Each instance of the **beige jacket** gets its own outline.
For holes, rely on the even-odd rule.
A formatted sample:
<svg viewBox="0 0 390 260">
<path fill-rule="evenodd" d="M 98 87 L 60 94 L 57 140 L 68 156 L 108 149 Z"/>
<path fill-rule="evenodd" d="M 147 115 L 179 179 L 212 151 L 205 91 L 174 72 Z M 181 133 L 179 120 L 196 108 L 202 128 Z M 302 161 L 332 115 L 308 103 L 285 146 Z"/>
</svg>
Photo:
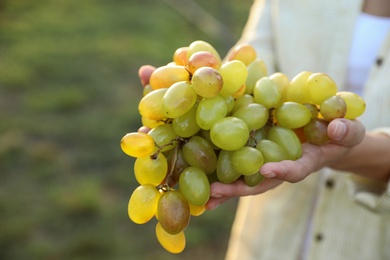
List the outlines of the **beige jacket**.
<svg viewBox="0 0 390 260">
<path fill-rule="evenodd" d="M 322 260 L 369 260 L 390 259 L 390 185 L 380 185 L 362 178 L 358 179 L 347 173 L 336 172 L 330 169 L 324 169 L 318 173 L 314 173 L 301 182 L 293 184 L 286 183 L 264 194 L 241 198 L 231 235 L 227 258 L 235 260 L 241 259 L 282 260 L 299 259 Z M 336 1 L 322 0 L 287 0 L 263 1 L 259 0 L 253 5 L 249 19 L 240 42 L 248 42 L 256 46 L 258 54 L 267 63 L 270 74 L 279 70 L 291 78 L 303 70 L 328 73 L 342 90 L 345 80 L 348 57 L 356 19 L 361 9 L 362 0 L 340 0 Z M 379 129 L 390 136 L 390 32 L 378 55 L 382 60 L 381 65 L 374 65 L 368 80 L 365 85 L 364 98 L 367 103 L 367 110 L 361 119 L 370 131 Z"/>
</svg>

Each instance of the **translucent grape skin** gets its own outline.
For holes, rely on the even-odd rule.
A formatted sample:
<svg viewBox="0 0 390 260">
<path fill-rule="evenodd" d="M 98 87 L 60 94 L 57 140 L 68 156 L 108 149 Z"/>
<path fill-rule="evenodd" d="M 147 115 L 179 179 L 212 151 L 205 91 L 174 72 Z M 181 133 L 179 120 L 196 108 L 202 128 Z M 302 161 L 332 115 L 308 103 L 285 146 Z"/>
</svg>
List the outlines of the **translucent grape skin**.
<svg viewBox="0 0 390 260">
<path fill-rule="evenodd" d="M 231 158 L 232 165 L 234 170 L 238 173 L 242 175 L 248 176 L 253 174 L 259 171 L 260 167 L 263 165 L 264 161 L 262 153 L 257 149 L 249 146 L 245 146 L 233 152 L 233 154 Z"/>
<path fill-rule="evenodd" d="M 225 97 L 231 95 L 235 94 L 240 88 L 241 86 L 245 84 L 247 78 L 248 72 L 244 63 L 238 60 L 233 60 L 231 61 L 226 62 L 221 66 L 220 71 L 220 73 L 222 76 L 224 84 L 220 92 L 221 95 Z"/>
<path fill-rule="evenodd" d="M 161 195 L 154 185 L 150 184 L 145 184 L 137 187 L 133 192 L 130 198 L 128 205 L 128 213 L 129 217 L 134 223 L 139 224 L 143 224 L 148 222 L 156 213 L 157 209 L 157 205 Z"/>
<path fill-rule="evenodd" d="M 233 117 L 225 117 L 215 122 L 210 131 L 210 137 L 212 141 L 215 145 L 221 149 L 230 151 L 232 150 L 236 150 L 244 146 L 248 140 L 249 136 L 249 131 L 247 126 L 245 122 L 239 118 Z"/>
<path fill-rule="evenodd" d="M 196 114 L 196 119 L 197 123 L 202 129 L 206 130 L 210 130 L 213 124 L 218 120 L 224 118 L 227 114 L 227 105 L 225 99 L 219 95 L 214 96 L 216 97 L 208 98 L 204 98 L 199 101 Z"/>
<path fill-rule="evenodd" d="M 284 126 L 293 129 L 301 127 L 307 124 L 310 120 L 312 116 L 311 112 L 307 107 L 302 104 L 294 102 L 284 102 L 282 105 L 277 108 L 276 107 L 276 112 L 275 114 L 277 122 L 282 126 Z"/>
<path fill-rule="evenodd" d="M 324 73 L 312 73 L 308 78 L 306 82 L 306 87 L 310 97 L 310 101 L 315 104 L 319 105 L 327 98 L 331 96 L 336 95 L 338 89 L 336 84 L 331 77 Z"/>
<path fill-rule="evenodd" d="M 158 219 L 163 229 L 170 234 L 177 234 L 185 230 L 189 223 L 190 217 L 190 210 L 189 205 L 187 201 L 183 195 L 179 191 L 173 190 L 169 190 L 162 194 L 158 201 L 157 208 Z"/>
<path fill-rule="evenodd" d="M 166 117 L 162 110 L 162 103 L 163 97 L 168 89 L 164 88 L 152 91 L 144 96 L 140 101 L 138 105 L 138 109 L 141 116 L 149 119 L 156 120 L 162 120 L 166 119 Z"/>
<path fill-rule="evenodd" d="M 139 132 L 133 132 L 125 135 L 121 140 L 120 145 L 123 152 L 128 155 L 135 158 L 140 157 L 148 156 L 152 154 L 156 149 L 156 146 L 154 141 L 153 138 L 145 133 Z"/>
<path fill-rule="evenodd" d="M 334 119 L 339 118 L 343 118 L 346 114 L 347 110 L 347 106 L 346 102 L 339 96 L 335 95 L 325 99 L 321 104 L 320 107 L 320 112 L 324 119 L 328 121 L 332 121 Z"/>
<path fill-rule="evenodd" d="M 315 119 L 313 119 L 305 126 L 304 127 L 304 133 L 306 138 L 308 142 L 313 143 L 311 144 L 322 145 L 327 143 L 331 140 L 330 139 L 327 133 L 327 127 L 329 123 L 329 122 L 323 119 L 319 118 Z"/>
<path fill-rule="evenodd" d="M 158 241 L 164 249 L 171 253 L 176 254 L 178 254 L 182 252 L 185 248 L 186 244 L 186 240 L 185 235 L 183 231 L 173 235 L 168 233 L 164 230 L 159 222 L 157 222 L 155 231 L 156 233 L 156 237 Z"/>
<path fill-rule="evenodd" d="M 280 102 L 281 96 L 282 93 L 277 84 L 268 77 L 263 77 L 257 81 L 255 85 L 253 93 L 254 99 L 255 102 L 261 104 L 267 108 L 268 109 L 276 107 L 276 105 Z"/>
<path fill-rule="evenodd" d="M 155 159 L 153 156 L 148 156 L 137 158 L 134 164 L 134 174 L 136 179 L 139 184 L 152 184 L 156 186 L 162 183 L 165 178 L 168 171 L 168 165 L 167 160 L 162 153 L 158 153 Z"/>
<path fill-rule="evenodd" d="M 299 103 L 307 103 L 311 100 L 308 94 L 306 81 L 312 73 L 311 71 L 302 71 L 292 78 L 288 87 L 286 90 L 286 99 L 287 101 L 291 101 Z"/>
<path fill-rule="evenodd" d="M 184 169 L 180 176 L 179 183 L 180 191 L 189 203 L 197 206 L 201 206 L 205 205 L 208 200 L 210 196 L 210 185 L 207 177 L 205 172 L 201 169 L 196 167 L 189 167 Z"/>
<path fill-rule="evenodd" d="M 178 82 L 173 84 L 165 93 L 162 100 L 162 106 L 161 106 L 163 114 L 168 118 L 176 118 L 184 114 L 190 110 L 195 104 L 197 100 L 197 94 L 190 85 L 189 82 L 181 81 L 183 82 Z"/>
</svg>

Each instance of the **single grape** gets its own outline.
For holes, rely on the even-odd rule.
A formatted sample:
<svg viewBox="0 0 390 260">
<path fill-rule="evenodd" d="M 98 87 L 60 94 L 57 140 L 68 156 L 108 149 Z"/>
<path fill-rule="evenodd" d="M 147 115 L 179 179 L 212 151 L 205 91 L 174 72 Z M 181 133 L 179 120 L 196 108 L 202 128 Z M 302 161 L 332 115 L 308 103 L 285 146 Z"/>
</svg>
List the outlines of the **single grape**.
<svg viewBox="0 0 390 260">
<path fill-rule="evenodd" d="M 137 187 L 133 192 L 130 198 L 128 205 L 128 213 L 129 217 L 134 223 L 138 224 L 142 224 L 146 223 L 156 214 L 157 208 L 157 204 L 161 196 L 160 192 L 156 188 L 156 187 L 151 184 L 145 184 Z"/>
<path fill-rule="evenodd" d="M 212 141 L 215 145 L 221 149 L 226 150 L 236 150 L 244 146 L 248 140 L 249 136 L 249 131 L 247 126 L 245 122 L 239 118 L 233 117 L 225 117 L 215 122 L 210 131 L 210 137 Z"/>
<path fill-rule="evenodd" d="M 337 93 L 337 96 L 340 96 L 345 102 L 347 106 L 347 111 L 345 116 L 344 117 L 348 119 L 355 119 L 362 115 L 364 112 L 366 108 L 366 104 L 364 99 L 357 94 L 352 92 L 346 91 L 341 91 Z"/>
<path fill-rule="evenodd" d="M 261 152 L 257 149 L 249 146 L 245 146 L 233 152 L 231 159 L 232 163 L 233 169 L 240 174 L 246 176 L 251 175 L 257 172 L 263 164 L 264 162 L 263 156 Z"/>
<path fill-rule="evenodd" d="M 198 69 L 195 72 L 192 77 L 191 82 L 193 89 L 196 93 L 198 95 L 202 97 L 209 98 L 216 96 L 220 91 L 223 85 L 223 80 L 221 75 L 217 69 L 209 67 L 202 67 Z"/>
<path fill-rule="evenodd" d="M 159 67 L 151 74 L 150 78 L 149 83 L 153 89 L 157 89 L 168 88 L 173 84 L 177 82 L 184 81 L 185 81 L 189 82 L 190 78 L 190 74 L 187 70 L 185 66 L 173 65 L 167 65 Z"/>
<path fill-rule="evenodd" d="M 220 95 L 210 98 L 203 98 L 199 101 L 196 114 L 196 120 L 199 127 L 205 130 L 210 130 L 213 124 L 218 120 L 224 118 L 227 114 L 227 105 L 225 99 Z"/>
<path fill-rule="evenodd" d="M 310 111 L 311 113 L 311 117 L 314 118 L 318 118 L 319 113 L 319 109 L 317 105 L 310 103 L 304 103 L 303 105 L 307 107 Z"/>
<path fill-rule="evenodd" d="M 254 103 L 254 99 L 252 95 L 248 94 L 244 94 L 236 99 L 232 110 L 231 111 L 233 114 L 238 110 L 241 108 L 253 103 Z"/>
<path fill-rule="evenodd" d="M 173 55 L 173 62 L 177 65 L 186 66 L 188 63 L 188 59 L 187 54 L 189 47 L 187 46 L 183 46 L 185 47 L 181 47 L 177 49 L 176 49 Z"/>
<path fill-rule="evenodd" d="M 264 126 L 267 122 L 269 118 L 269 112 L 267 108 L 260 104 L 254 103 L 250 104 L 248 104 L 248 105 L 237 110 L 232 116 L 242 119 L 247 125 L 250 130 L 255 130 L 259 129 Z"/>
<path fill-rule="evenodd" d="M 231 183 L 237 180 L 241 175 L 241 174 L 235 171 L 232 165 L 232 161 L 231 159 L 234 152 L 235 151 L 231 151 L 221 150 L 218 157 L 218 160 L 216 172 L 218 180 L 219 181 L 226 184 Z"/>
<path fill-rule="evenodd" d="M 262 140 L 267 138 L 267 134 L 270 127 L 270 126 L 266 124 L 261 128 L 254 131 L 251 131 L 248 143 L 248 146 L 256 147 L 257 144 Z"/>
<path fill-rule="evenodd" d="M 171 118 L 176 118 L 184 114 L 190 110 L 195 104 L 197 100 L 197 94 L 188 82 L 183 81 L 179 82 L 173 84 L 165 93 L 162 100 L 162 111 L 166 117 Z"/>
<path fill-rule="evenodd" d="M 255 85 L 253 93 L 254 99 L 255 102 L 261 104 L 267 108 L 268 109 L 275 107 L 279 102 L 281 98 L 281 92 L 277 84 L 268 77 L 263 77 L 257 81 Z"/>
<path fill-rule="evenodd" d="M 287 127 L 292 129 L 301 127 L 307 124 L 310 120 L 312 116 L 311 112 L 307 107 L 302 104 L 294 102 L 288 101 L 289 102 L 285 102 L 279 106 L 276 110 L 275 115 L 277 121 L 279 125 Z"/>
<path fill-rule="evenodd" d="M 310 75 L 312 75 L 312 72 L 308 71 L 302 71 L 292 78 L 288 87 L 286 90 L 286 99 L 287 101 L 291 101 L 299 103 L 307 103 L 310 101 L 310 97 L 308 94 L 306 82 Z"/>
<path fill-rule="evenodd" d="M 188 60 L 194 53 L 198 52 L 203 51 L 209 52 L 215 55 L 215 58 L 216 56 L 218 60 L 221 60 L 219 53 L 216 50 L 211 44 L 205 41 L 199 40 L 197 40 L 193 42 L 188 46 L 187 54 Z"/>
<path fill-rule="evenodd" d="M 205 211 L 206 210 L 205 205 L 200 206 L 194 205 L 190 203 L 189 202 L 190 210 L 190 215 L 193 216 L 198 216 L 202 215 Z"/>
<path fill-rule="evenodd" d="M 196 118 L 197 104 L 195 104 L 189 111 L 182 115 L 178 117 L 173 119 L 172 123 L 172 127 L 174 131 L 178 136 L 183 137 L 190 137 L 196 134 L 201 129 L 197 123 Z"/>
<path fill-rule="evenodd" d="M 159 153 L 155 159 L 153 156 L 149 156 L 141 157 L 137 158 L 134 164 L 134 171 L 135 177 L 138 183 L 142 185 L 143 184 L 152 184 L 156 186 L 162 183 L 165 178 L 168 171 L 168 165 L 167 160 L 163 154 Z"/>
<path fill-rule="evenodd" d="M 158 241 L 163 248 L 169 252 L 174 254 L 178 254 L 182 252 L 185 249 L 186 243 L 185 235 L 183 231 L 173 235 L 168 233 L 164 230 L 159 222 L 157 222 L 155 232 L 156 232 L 156 236 Z"/>
<path fill-rule="evenodd" d="M 154 141 L 161 150 L 163 152 L 168 151 L 171 149 L 175 148 L 177 144 L 176 140 L 177 136 L 173 129 L 172 124 L 162 124 L 164 125 L 160 125 L 155 128 L 151 129 L 148 134 L 152 137 Z"/>
<path fill-rule="evenodd" d="M 168 164 L 168 172 L 170 173 L 168 181 L 168 186 L 172 187 L 178 182 L 181 174 L 184 169 L 190 166 L 188 163 L 184 158 L 184 157 L 182 149 L 176 149 L 180 147 L 176 147 L 176 148 L 166 152 L 166 156 Z"/>
<path fill-rule="evenodd" d="M 157 208 L 158 219 L 162 227 L 167 233 L 172 234 L 177 234 L 185 230 L 189 223 L 190 219 L 190 210 L 188 202 L 182 194 L 178 191 L 172 190 L 163 193 L 158 201 Z"/>
<path fill-rule="evenodd" d="M 202 169 L 205 173 L 210 174 L 215 171 L 217 163 L 217 157 L 213 148 L 211 144 L 207 140 L 200 136 L 192 136 L 189 141 L 184 144 L 182 149 L 185 160 L 187 161 L 189 165 Z"/>
<path fill-rule="evenodd" d="M 193 53 L 189 59 L 187 67 L 188 71 L 192 74 L 194 74 L 199 68 L 204 67 L 210 67 L 218 70 L 221 65 L 221 60 L 212 53 L 207 51 L 199 51 L 194 53 Z"/>
<path fill-rule="evenodd" d="M 287 101 L 287 96 L 286 98 L 287 92 L 288 87 L 289 89 L 290 81 L 288 77 L 288 76 L 283 73 L 279 72 L 276 72 L 269 76 L 270 79 L 276 83 L 281 93 L 281 98 L 279 102 L 279 104 L 280 104 Z"/>
<path fill-rule="evenodd" d="M 307 93 L 309 94 L 310 100 L 313 104 L 319 105 L 327 98 L 331 96 L 336 95 L 337 91 L 337 86 L 336 84 L 331 77 L 324 73 L 312 73 L 308 78 L 306 82 Z"/>
<path fill-rule="evenodd" d="M 242 62 L 237 60 L 234 60 L 223 63 L 220 69 L 220 74 L 222 75 L 223 81 L 223 86 L 220 92 L 221 95 L 225 97 L 231 95 L 235 94 L 245 83 L 247 78 L 248 73 L 246 67 L 246 65 Z"/>
<path fill-rule="evenodd" d="M 329 123 L 329 122 L 323 119 L 319 118 L 315 119 L 312 119 L 304 128 L 304 133 L 306 138 L 310 143 L 318 145 L 322 145 L 327 143 L 331 140 L 330 139 L 327 133 L 327 127 Z"/>
<path fill-rule="evenodd" d="M 236 45 L 232 50 L 228 56 L 228 61 L 234 60 L 238 60 L 242 61 L 245 65 L 249 65 L 251 63 L 257 58 L 257 54 L 255 48 L 251 45 L 246 43 L 243 43 Z"/>
<path fill-rule="evenodd" d="M 251 175 L 248 175 L 244 176 L 244 181 L 247 186 L 252 187 L 256 186 L 257 185 L 263 181 L 266 178 L 258 172 L 255 173 Z"/>
<path fill-rule="evenodd" d="M 133 132 L 125 135 L 121 140 L 120 145 L 123 152 L 128 155 L 132 157 L 141 157 L 148 156 L 155 152 L 156 148 L 155 142 L 154 142 L 153 138 L 145 133 L 139 132 Z"/>
<path fill-rule="evenodd" d="M 166 115 L 163 113 L 162 108 L 162 101 L 165 94 L 167 90 L 166 88 L 162 89 L 155 90 L 145 95 L 140 101 L 138 105 L 138 109 L 141 116 L 152 120 L 162 120 L 166 119 Z"/>
<path fill-rule="evenodd" d="M 280 145 L 286 153 L 287 155 L 287 159 L 291 160 L 295 160 L 301 157 L 302 153 L 302 146 L 300 141 L 296 134 L 295 135 L 294 131 L 288 128 L 281 126 L 273 126 L 268 132 L 267 138 L 272 141 Z"/>
<path fill-rule="evenodd" d="M 231 96 L 226 96 L 225 99 L 227 106 L 227 113 L 233 112 L 231 111 L 233 110 L 235 103 L 235 99 L 234 97 L 230 95 Z"/>
<path fill-rule="evenodd" d="M 347 109 L 347 105 L 345 101 L 339 96 L 335 95 L 327 98 L 320 104 L 320 112 L 324 119 L 328 121 L 331 121 L 336 118 L 342 118 L 346 115 Z"/>
<path fill-rule="evenodd" d="M 210 185 L 207 177 L 205 172 L 201 169 L 196 167 L 189 167 L 184 169 L 180 176 L 179 183 L 180 190 L 181 194 L 185 197 L 187 201 L 191 204 L 199 206 L 203 206 L 208 200 L 210 196 Z"/>
<path fill-rule="evenodd" d="M 260 59 L 255 59 L 254 61 L 250 63 L 247 67 L 248 75 L 245 84 L 246 85 L 245 94 L 253 94 L 253 92 L 256 82 L 263 77 L 267 76 L 267 69 L 266 65 L 264 61 Z"/>
<path fill-rule="evenodd" d="M 262 139 L 264 140 L 260 140 L 256 146 L 256 150 L 257 148 L 262 154 L 264 159 L 264 163 L 271 162 L 279 162 L 285 160 L 289 159 L 288 158 L 287 154 L 281 146 L 275 142 L 272 141 L 267 139 Z"/>
</svg>

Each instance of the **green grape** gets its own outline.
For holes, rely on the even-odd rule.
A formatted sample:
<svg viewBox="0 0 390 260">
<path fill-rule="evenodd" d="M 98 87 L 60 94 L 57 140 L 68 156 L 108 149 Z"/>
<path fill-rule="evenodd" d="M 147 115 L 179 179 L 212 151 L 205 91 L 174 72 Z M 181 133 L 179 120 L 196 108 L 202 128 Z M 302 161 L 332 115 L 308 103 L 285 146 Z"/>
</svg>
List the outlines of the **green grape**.
<svg viewBox="0 0 390 260">
<path fill-rule="evenodd" d="M 222 75 L 223 81 L 223 86 L 220 92 L 221 95 L 225 97 L 231 95 L 235 94 L 245 83 L 248 73 L 246 67 L 246 66 L 243 62 L 236 60 L 231 60 L 233 61 L 228 61 L 223 64 L 222 65 L 220 69 L 220 74 Z"/>
<path fill-rule="evenodd" d="M 193 54 L 197 52 L 204 51 L 212 53 L 217 59 L 221 61 L 221 59 L 219 54 L 213 46 L 207 42 L 201 40 L 197 40 L 193 42 L 188 46 L 187 55 L 188 61 Z"/>
<path fill-rule="evenodd" d="M 223 80 L 221 75 L 217 69 L 209 67 L 202 67 L 198 69 L 197 69 L 195 73 L 193 75 L 191 81 L 193 89 L 196 93 L 198 95 L 202 97 L 209 98 L 211 98 L 217 95 L 220 91 L 223 85 Z"/>
<path fill-rule="evenodd" d="M 255 173 L 251 175 L 248 175 L 244 176 L 244 181 L 247 186 L 252 187 L 256 186 L 260 183 L 266 178 L 258 172 Z"/>
<path fill-rule="evenodd" d="M 315 119 L 313 119 L 305 126 L 304 127 L 304 134 L 306 138 L 310 143 L 318 145 L 322 145 L 327 143 L 331 140 L 330 139 L 327 133 L 327 127 L 329 123 L 329 122 L 323 119 L 319 118 Z"/>
<path fill-rule="evenodd" d="M 195 104 L 189 111 L 182 115 L 178 117 L 173 119 L 172 123 L 172 127 L 174 131 L 178 136 L 186 138 L 186 137 L 190 137 L 196 134 L 201 129 L 197 123 L 196 121 L 196 117 L 197 105 Z"/>
<path fill-rule="evenodd" d="M 294 102 L 288 101 L 289 102 L 284 102 L 282 105 L 277 108 L 276 109 L 275 116 L 277 121 L 279 125 L 292 129 L 302 127 L 307 124 L 310 120 L 312 116 L 311 112 L 307 107 L 302 104 Z"/>
<path fill-rule="evenodd" d="M 218 95 L 217 96 L 210 98 L 202 98 L 199 102 L 196 114 L 196 120 L 199 127 L 205 130 L 210 130 L 212 125 L 218 120 L 225 117 L 227 114 L 227 105 L 225 100 L 222 96 Z"/>
<path fill-rule="evenodd" d="M 248 143 L 248 146 L 256 147 L 257 144 L 262 140 L 267 138 L 267 134 L 270 127 L 271 126 L 265 125 L 263 127 L 254 131 L 251 131 L 250 136 Z"/>
<path fill-rule="evenodd" d="M 177 136 L 173 129 L 172 124 L 162 124 L 164 125 L 160 125 L 155 128 L 150 130 L 148 134 L 151 136 L 159 148 L 161 148 L 161 152 L 165 152 L 176 147 L 177 143 L 178 142 L 174 141 L 177 137 Z"/>
<path fill-rule="evenodd" d="M 272 141 L 280 145 L 287 155 L 287 159 L 291 160 L 295 160 L 301 157 L 302 153 L 302 146 L 300 141 L 298 137 L 294 132 L 294 131 L 288 128 L 281 126 L 273 126 L 268 132 L 267 138 Z"/>
<path fill-rule="evenodd" d="M 160 67 L 153 71 L 153 72 L 150 77 L 149 82 L 149 83 L 154 90 L 165 88 L 168 88 L 173 84 L 177 82 L 184 81 L 189 81 L 190 79 L 190 74 L 187 70 L 185 66 L 171 65 L 166 65 Z"/>
<path fill-rule="evenodd" d="M 255 59 L 254 61 L 250 63 L 247 67 L 248 75 L 245 83 L 246 87 L 245 93 L 248 94 L 253 94 L 253 92 L 256 82 L 263 77 L 267 76 L 267 69 L 266 65 L 264 61 L 260 59 Z"/>
<path fill-rule="evenodd" d="M 261 104 L 267 108 L 268 109 L 275 107 L 279 102 L 281 98 L 281 92 L 277 84 L 268 77 L 263 77 L 257 81 L 255 85 L 253 93 L 254 99 L 255 102 Z"/>
<path fill-rule="evenodd" d="M 161 196 L 160 192 L 156 188 L 156 187 L 151 184 L 145 184 L 137 187 L 133 192 L 130 198 L 128 205 L 128 216 L 134 223 L 138 224 L 142 224 L 146 223 L 156 214 L 158 202 Z"/>
<path fill-rule="evenodd" d="M 257 149 L 249 146 L 245 146 L 233 152 L 232 157 L 231 157 L 233 169 L 240 174 L 243 175 L 248 176 L 246 175 L 251 175 L 257 172 L 263 164 L 264 162 L 262 153 Z"/>
<path fill-rule="evenodd" d="M 194 75 L 197 70 L 203 67 L 207 67 L 217 69 L 221 66 L 221 60 L 212 53 L 208 51 L 200 51 L 193 53 L 189 58 L 187 66 L 188 71 L 193 75 Z"/>
<path fill-rule="evenodd" d="M 183 231 L 173 235 L 168 233 L 164 230 L 159 222 L 157 222 L 155 231 L 156 233 L 156 237 L 158 241 L 163 248 L 169 252 L 174 254 L 178 254 L 182 252 L 185 249 L 186 243 L 185 235 Z"/>
<path fill-rule="evenodd" d="M 183 154 L 185 159 L 189 165 L 202 169 L 205 173 L 210 174 L 215 171 L 217 163 L 217 157 L 211 144 L 207 140 L 200 136 L 192 136 L 189 141 L 184 144 L 182 150 L 183 148 Z"/>
<path fill-rule="evenodd" d="M 262 154 L 264 159 L 264 163 L 271 162 L 277 162 L 285 160 L 289 159 L 288 158 L 287 154 L 283 148 L 278 144 L 277 143 L 267 139 L 262 139 L 264 140 L 260 140 L 256 146 L 256 150 L 257 148 Z"/>
<path fill-rule="evenodd" d="M 178 82 L 173 84 L 166 92 L 163 97 L 162 102 L 162 110 L 165 116 L 169 118 L 176 118 L 182 115 L 190 110 L 195 104 L 197 99 L 197 95 L 193 89 L 188 82 L 181 81 L 183 82 Z"/>
<path fill-rule="evenodd" d="M 241 108 L 253 103 L 254 103 L 254 99 L 252 95 L 248 94 L 244 94 L 236 99 L 232 110 L 231 111 L 233 114 L 238 110 Z"/>
<path fill-rule="evenodd" d="M 233 110 L 235 103 L 235 98 L 233 96 L 229 95 L 230 96 L 226 96 L 225 99 L 227 106 L 227 113 L 229 113 Z"/>
<path fill-rule="evenodd" d="M 345 101 L 339 96 L 335 95 L 327 98 L 321 103 L 320 108 L 320 112 L 324 119 L 328 121 L 331 121 L 336 118 L 343 118 L 346 114 L 347 110 L 347 106 Z"/>
<path fill-rule="evenodd" d="M 185 230 L 189 223 L 190 219 L 190 210 L 188 202 L 182 194 L 178 191 L 172 190 L 163 193 L 158 201 L 157 208 L 157 213 L 159 222 L 164 230 L 170 234 L 177 234 Z"/>
<path fill-rule="evenodd" d="M 212 141 L 215 145 L 221 149 L 230 151 L 232 150 L 236 150 L 244 146 L 248 140 L 249 136 L 249 131 L 247 126 L 245 122 L 239 118 L 233 117 L 226 117 L 221 119 L 214 123 L 210 131 L 210 137 Z"/>
<path fill-rule="evenodd" d="M 122 138 L 120 144 L 122 151 L 126 154 L 132 157 L 141 157 L 148 156 L 155 152 L 156 150 L 156 146 L 154 141 L 153 138 L 145 133 L 139 132 L 131 132 L 133 133 L 128 133 L 124 136 Z"/>
<path fill-rule="evenodd" d="M 291 80 L 290 84 L 286 90 L 286 99 L 287 101 L 291 101 L 299 103 L 308 103 L 310 100 L 310 96 L 308 95 L 306 82 L 310 75 L 314 74 L 313 73 L 309 71 L 303 71 L 299 73 Z"/>
<path fill-rule="evenodd" d="M 220 148 L 215 145 L 212 141 L 210 137 L 210 130 L 205 130 L 201 129 L 198 133 L 198 135 L 202 137 L 207 140 L 210 145 L 211 145 L 213 149 L 217 151 L 218 150 L 220 150 Z"/>
<path fill-rule="evenodd" d="M 135 177 L 138 183 L 142 185 L 145 184 L 152 184 L 156 186 L 162 183 L 165 178 L 168 171 L 168 165 L 167 160 L 163 154 L 159 153 L 156 158 L 152 156 L 141 157 L 137 158 L 134 164 L 134 171 Z"/>
<path fill-rule="evenodd" d="M 310 111 L 311 113 L 311 117 L 314 118 L 318 118 L 319 112 L 319 107 L 318 109 L 317 105 L 310 103 L 304 103 L 303 105 L 307 107 Z"/>
<path fill-rule="evenodd" d="M 205 172 L 201 169 L 196 167 L 189 167 L 184 169 L 180 176 L 179 183 L 180 191 L 189 203 L 195 205 L 200 206 L 204 205 L 208 200 L 210 196 L 210 185 L 207 177 Z"/>
<path fill-rule="evenodd" d="M 162 101 L 165 94 L 167 90 L 168 89 L 165 88 L 161 89 L 155 90 L 145 95 L 140 101 L 138 105 L 138 109 L 141 116 L 149 119 L 156 120 L 162 120 L 166 119 L 166 117 L 162 110 Z"/>
<path fill-rule="evenodd" d="M 348 119 L 355 119 L 362 115 L 365 112 L 366 106 L 364 99 L 357 94 L 352 92 L 346 91 L 341 91 L 337 93 L 337 96 L 340 96 L 345 102 L 347 106 L 347 111 L 345 116 L 344 117 Z"/>
<path fill-rule="evenodd" d="M 319 105 L 327 98 L 331 96 L 336 95 L 337 91 L 337 86 L 333 79 L 326 74 L 322 73 L 312 73 L 308 78 L 306 82 L 307 93 L 309 94 L 310 100 L 313 104 Z"/>
<path fill-rule="evenodd" d="M 234 152 L 235 151 L 231 151 L 221 150 L 218 157 L 218 161 L 217 166 L 216 173 L 218 180 L 219 181 L 226 184 L 231 183 L 237 180 L 241 175 L 240 173 L 236 172 L 233 168 L 231 161 L 232 156 Z"/>
<path fill-rule="evenodd" d="M 251 103 L 253 104 L 248 104 L 248 105 L 239 109 L 234 113 L 233 112 L 233 116 L 241 119 L 245 122 L 250 130 L 255 130 L 259 129 L 264 126 L 267 122 L 269 117 L 269 113 L 268 109 L 263 106 L 263 105 L 255 103 Z"/>
</svg>

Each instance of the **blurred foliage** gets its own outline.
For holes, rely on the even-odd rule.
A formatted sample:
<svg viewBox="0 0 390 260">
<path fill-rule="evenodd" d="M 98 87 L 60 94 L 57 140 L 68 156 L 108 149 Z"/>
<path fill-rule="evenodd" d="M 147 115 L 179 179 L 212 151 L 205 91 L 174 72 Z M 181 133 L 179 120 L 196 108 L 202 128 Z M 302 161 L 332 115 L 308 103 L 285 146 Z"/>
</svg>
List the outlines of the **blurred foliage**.
<svg viewBox="0 0 390 260">
<path fill-rule="evenodd" d="M 137 185 L 133 175 L 133 159 L 127 156 L 120 150 L 119 141 L 125 133 L 137 130 L 141 123 L 137 108 L 142 91 L 137 75 L 139 67 L 144 64 L 159 66 L 169 62 L 175 49 L 200 39 L 210 42 L 223 56 L 239 37 L 246 20 L 251 1 L 227 0 L 199 0 L 195 2 L 230 31 L 213 37 L 169 4 L 175 1 L 129 0 L 84 0 L 78 1 L 42 0 L 38 1 L 22 0 L 2 0 L 0 4 L 0 259 L 193 259 L 197 257 L 204 259 L 223 259 L 231 226 L 235 213 L 236 201 L 232 201 L 213 211 L 192 219 L 186 231 L 187 247 L 181 255 L 170 255 L 158 243 L 154 235 L 155 221 L 141 226 L 133 223 L 127 217 L 127 205 L 129 197 Z"/>
</svg>

